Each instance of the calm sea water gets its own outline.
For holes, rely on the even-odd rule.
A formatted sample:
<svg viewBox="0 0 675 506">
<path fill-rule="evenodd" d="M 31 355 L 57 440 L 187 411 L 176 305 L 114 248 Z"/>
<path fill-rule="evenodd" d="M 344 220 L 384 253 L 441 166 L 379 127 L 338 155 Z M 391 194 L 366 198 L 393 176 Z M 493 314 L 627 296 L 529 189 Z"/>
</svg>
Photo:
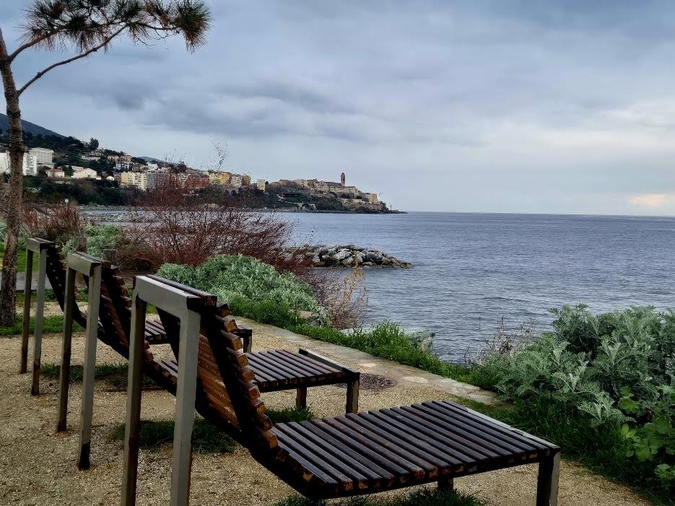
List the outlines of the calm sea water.
<svg viewBox="0 0 675 506">
<path fill-rule="evenodd" d="M 290 214 L 281 216 L 294 223 L 295 242 L 315 244 L 350 244 L 378 249 L 412 263 L 414 267 L 408 270 L 369 269 L 366 273 L 365 284 L 369 293 L 368 321 L 392 320 L 409 327 L 422 327 L 436 332 L 435 351 L 446 360 L 463 360 L 467 350 L 477 350 L 492 337 L 502 318 L 507 328 L 514 329 L 535 320 L 537 330 L 545 330 L 553 319 L 547 309 L 565 304 L 585 303 L 595 312 L 613 311 L 635 305 L 652 305 L 662 309 L 675 307 L 675 278 L 673 274 L 675 243 L 675 218 L 439 213 L 410 213 L 398 215 Z"/>
</svg>

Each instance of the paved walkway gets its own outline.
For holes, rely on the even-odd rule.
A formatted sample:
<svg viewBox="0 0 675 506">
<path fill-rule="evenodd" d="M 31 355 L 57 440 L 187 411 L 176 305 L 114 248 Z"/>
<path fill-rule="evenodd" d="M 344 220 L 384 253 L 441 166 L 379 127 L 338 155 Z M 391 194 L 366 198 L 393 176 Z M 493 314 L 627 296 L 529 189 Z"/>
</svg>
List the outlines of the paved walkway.
<svg viewBox="0 0 675 506">
<path fill-rule="evenodd" d="M 25 272 L 17 272 L 17 280 L 16 287 L 17 291 L 23 292 L 25 288 Z M 38 281 L 38 277 L 37 273 L 33 273 L 32 277 L 31 286 L 34 291 L 37 286 Z M 46 288 L 51 289 L 51 284 L 50 286 L 49 280 L 46 280 Z M 2 278 L 0 273 L 0 283 Z"/>
<path fill-rule="evenodd" d="M 279 328 L 262 324 L 240 317 L 236 317 L 237 321 L 253 329 L 253 346 L 256 347 L 256 335 L 263 331 L 271 334 L 289 343 L 292 347 L 307 348 L 321 354 L 329 355 L 339 362 L 356 369 L 363 373 L 369 372 L 396 380 L 402 386 L 419 387 L 423 386 L 433 388 L 455 396 L 487 404 L 494 404 L 499 403 L 494 393 L 483 390 L 478 387 L 426 372 L 416 368 L 373 356 L 358 350 L 316 340 Z"/>
</svg>

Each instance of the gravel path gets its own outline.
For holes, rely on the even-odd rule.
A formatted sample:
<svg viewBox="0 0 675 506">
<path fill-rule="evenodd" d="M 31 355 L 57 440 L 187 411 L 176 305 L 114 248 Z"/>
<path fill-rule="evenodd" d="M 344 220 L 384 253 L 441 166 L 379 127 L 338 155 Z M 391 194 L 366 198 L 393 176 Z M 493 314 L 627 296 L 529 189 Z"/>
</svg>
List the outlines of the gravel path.
<svg viewBox="0 0 675 506">
<path fill-rule="evenodd" d="M 42 395 L 33 398 L 29 393 L 31 376 L 18 374 L 20 337 L 0 338 L 0 398 L 4 399 L 0 419 L 0 504 L 35 505 L 103 505 L 119 503 L 122 472 L 123 443 L 106 440 L 110 430 L 124 420 L 126 396 L 124 392 L 106 391 L 104 386 L 97 383 L 90 471 L 78 471 L 76 465 L 77 430 L 79 423 L 80 385 L 73 385 L 70 390 L 69 429 L 64 435 L 55 433 L 57 406 L 57 380 L 42 379 Z M 238 446 L 233 454 L 215 455 L 195 455 L 193 461 L 191 491 L 192 505 L 269 505 L 295 492 L 251 458 L 246 450 Z M 598 477 L 574 463 L 562 462 L 559 501 L 560 506 L 621 506 L 650 504 L 625 488 Z M 456 479 L 458 489 L 475 495 L 493 505 L 520 506 L 534 503 L 537 467 L 532 465 Z M 413 403 L 431 399 L 458 399 L 425 378 L 423 374 L 411 376 L 410 369 L 390 362 L 385 376 L 397 384 L 389 388 L 361 389 L 360 409 L 364 410 Z M 139 466 L 138 505 L 167 505 L 170 484 L 171 448 L 167 446 L 155 451 L 141 451 Z M 345 389 L 335 386 L 310 389 L 307 403 L 318 416 L 335 416 L 343 412 Z M 161 391 L 147 391 L 143 393 L 142 418 L 161 420 L 172 418 L 175 405 L 173 396 Z M 254 328 L 254 351 L 275 348 L 297 349 L 297 342 L 289 339 L 286 333 L 272 327 L 245 322 Z M 58 363 L 61 338 L 57 335 L 47 335 L 43 343 L 43 363 Z M 294 405 L 294 392 L 279 392 L 262 396 L 269 406 L 279 408 Z M 119 363 L 121 358 L 104 345 L 98 344 L 98 363 Z M 83 339 L 81 334 L 75 336 L 73 344 L 73 363 L 80 363 L 83 356 Z M 330 356 L 358 369 L 363 357 L 358 356 L 352 361 L 344 356 Z M 325 355 L 330 355 L 320 343 L 316 343 L 316 350 Z M 382 374 L 380 367 L 374 367 L 364 372 Z M 375 385 L 390 382 L 375 380 Z"/>
</svg>

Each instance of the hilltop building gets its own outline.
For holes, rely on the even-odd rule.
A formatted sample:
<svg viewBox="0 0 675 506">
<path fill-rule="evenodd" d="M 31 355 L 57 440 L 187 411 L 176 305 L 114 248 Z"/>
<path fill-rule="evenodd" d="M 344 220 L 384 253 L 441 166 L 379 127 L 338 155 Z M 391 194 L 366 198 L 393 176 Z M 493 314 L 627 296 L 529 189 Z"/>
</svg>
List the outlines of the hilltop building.
<svg viewBox="0 0 675 506">
<path fill-rule="evenodd" d="M 32 148 L 28 151 L 28 155 L 35 157 L 38 166 L 45 166 L 51 168 L 54 166 L 53 158 L 54 152 L 52 149 L 42 148 L 36 147 Z"/>
</svg>

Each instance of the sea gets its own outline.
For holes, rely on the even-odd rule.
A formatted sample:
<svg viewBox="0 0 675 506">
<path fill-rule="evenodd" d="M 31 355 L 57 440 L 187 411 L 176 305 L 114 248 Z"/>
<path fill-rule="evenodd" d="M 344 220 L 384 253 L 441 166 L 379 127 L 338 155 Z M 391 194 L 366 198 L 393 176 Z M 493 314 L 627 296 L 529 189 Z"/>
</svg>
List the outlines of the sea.
<svg viewBox="0 0 675 506">
<path fill-rule="evenodd" d="M 434 350 L 442 359 L 458 362 L 467 360 L 493 341 L 499 330 L 516 336 L 526 330 L 538 333 L 549 329 L 553 316 L 549 309 L 584 303 L 594 313 L 617 311 L 633 306 L 654 306 L 662 311 L 675 307 L 675 217 L 663 217 L 452 213 L 411 212 L 406 214 L 367 215 L 361 214 L 280 214 L 281 218 L 293 223 L 293 241 L 298 244 L 352 245 L 378 249 L 413 264 L 411 269 L 366 269 L 364 285 L 368 293 L 368 306 L 365 314 L 366 324 L 390 320 L 410 329 L 424 329 L 434 333 Z"/>
</svg>

